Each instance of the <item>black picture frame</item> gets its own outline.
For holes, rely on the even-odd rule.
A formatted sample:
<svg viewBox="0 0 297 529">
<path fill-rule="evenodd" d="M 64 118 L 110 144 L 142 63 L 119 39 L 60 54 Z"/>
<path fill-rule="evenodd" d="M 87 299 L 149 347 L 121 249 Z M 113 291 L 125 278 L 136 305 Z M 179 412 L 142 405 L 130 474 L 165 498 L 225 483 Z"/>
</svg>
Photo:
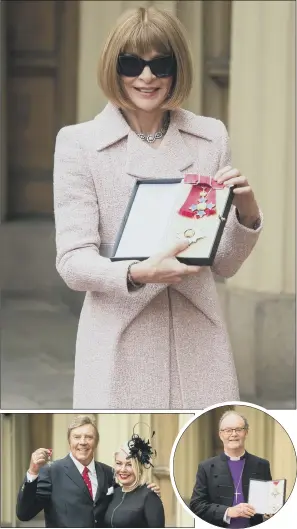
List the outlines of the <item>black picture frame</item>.
<svg viewBox="0 0 297 529">
<path fill-rule="evenodd" d="M 249 504 L 251 481 L 256 481 L 263 482 L 267 483 L 275 481 L 284 481 L 284 485 L 282 501 L 282 508 L 285 503 L 286 493 L 287 481 L 288 480 L 284 478 L 278 479 L 268 480 L 264 480 L 251 478 L 249 481 L 248 492 L 248 502 Z M 272 513 L 262 513 L 265 514 L 274 514 Z M 263 514 L 261 513 L 256 513 L 259 514 Z"/>
<path fill-rule="evenodd" d="M 130 212 L 139 188 L 139 186 L 154 184 L 176 184 L 181 182 L 182 178 L 161 178 L 155 179 L 136 180 L 119 229 L 115 241 L 110 259 L 115 262 L 116 261 L 129 260 L 142 261 L 149 258 L 149 255 L 144 257 L 135 255 L 129 256 L 122 256 L 118 257 L 116 254 L 129 217 Z M 178 260 L 183 263 L 188 265 L 205 266 L 212 266 L 217 252 L 218 248 L 233 200 L 233 189 L 230 187 L 228 198 L 223 212 L 220 221 L 216 236 L 214 240 L 210 254 L 206 257 L 193 258 L 177 257 Z"/>
</svg>

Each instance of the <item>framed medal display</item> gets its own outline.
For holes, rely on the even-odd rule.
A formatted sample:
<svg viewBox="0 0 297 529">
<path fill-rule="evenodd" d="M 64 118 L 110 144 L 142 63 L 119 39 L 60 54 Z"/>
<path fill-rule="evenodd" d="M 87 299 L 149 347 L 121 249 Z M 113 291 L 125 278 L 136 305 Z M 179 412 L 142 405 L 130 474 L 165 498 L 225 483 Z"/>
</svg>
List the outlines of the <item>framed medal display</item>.
<svg viewBox="0 0 297 529">
<path fill-rule="evenodd" d="M 248 503 L 253 506 L 258 514 L 266 514 L 273 515 L 285 504 L 286 483 L 286 479 L 282 479 L 269 481 L 261 480 L 251 479 L 249 483 Z"/>
<path fill-rule="evenodd" d="M 176 256 L 179 261 L 190 265 L 211 266 L 214 260 L 232 202 L 233 196 L 233 189 L 217 183 L 212 177 L 195 174 L 187 174 L 182 178 L 137 180 L 135 185 L 115 242 L 111 259 L 112 261 L 127 260 L 144 260 L 161 251 L 179 239 L 184 238 L 189 239 L 189 247 Z"/>
</svg>

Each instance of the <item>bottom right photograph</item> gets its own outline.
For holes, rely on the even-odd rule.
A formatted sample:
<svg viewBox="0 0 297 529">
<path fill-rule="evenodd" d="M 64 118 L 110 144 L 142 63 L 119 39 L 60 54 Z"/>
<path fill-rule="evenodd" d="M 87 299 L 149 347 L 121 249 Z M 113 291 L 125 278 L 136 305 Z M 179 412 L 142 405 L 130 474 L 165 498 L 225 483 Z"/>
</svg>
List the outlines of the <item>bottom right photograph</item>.
<svg viewBox="0 0 297 529">
<path fill-rule="evenodd" d="M 274 517 L 287 501 L 294 487 L 296 479 L 296 453 L 292 442 L 286 430 L 271 416 L 263 410 L 251 406 L 238 404 L 234 405 L 219 406 L 207 411 L 191 422 L 183 432 L 176 445 L 173 457 L 172 472 L 178 494 L 193 515 L 216 527 L 244 528 L 256 526 Z"/>
</svg>

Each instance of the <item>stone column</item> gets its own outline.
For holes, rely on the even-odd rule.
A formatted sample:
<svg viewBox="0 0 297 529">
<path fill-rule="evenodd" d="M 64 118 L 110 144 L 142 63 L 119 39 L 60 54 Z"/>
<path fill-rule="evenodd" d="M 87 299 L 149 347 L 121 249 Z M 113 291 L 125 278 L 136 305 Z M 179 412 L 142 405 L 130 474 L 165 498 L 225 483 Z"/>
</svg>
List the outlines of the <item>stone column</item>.
<svg viewBox="0 0 297 529">
<path fill-rule="evenodd" d="M 203 10 L 202 1 L 192 1 L 185 0 L 181 2 L 177 2 L 176 14 L 187 30 L 187 35 L 192 53 L 194 69 L 194 77 L 192 90 L 187 100 L 183 106 L 186 109 L 197 114 L 202 114 L 203 94 Z"/>
<path fill-rule="evenodd" d="M 148 7 L 150 6 L 152 2 L 149 0 L 123 0 L 122 5 L 123 3 L 122 10 L 124 11 L 129 9 L 129 10 L 138 8 L 139 7 Z"/>
<path fill-rule="evenodd" d="M 256 1 L 232 1 L 231 73 L 230 78 L 229 124 L 233 156 L 233 165 L 240 168 L 248 177 L 264 214 L 264 229 L 256 248 L 238 273 L 228 281 L 229 304 L 228 309 L 228 325 L 239 371 L 241 393 L 247 396 L 265 392 L 277 398 L 293 398 L 287 391 L 294 386 L 294 362 L 295 350 L 294 343 L 295 241 L 295 168 L 294 161 L 295 137 L 294 74 L 295 70 L 294 21 L 295 1 Z"/>
<path fill-rule="evenodd" d="M 249 425 L 249 431 L 246 443 L 246 447 L 247 451 L 259 457 L 271 460 L 273 443 L 274 420 L 272 417 L 258 409 L 248 406 L 235 406 L 233 410 L 247 418 Z"/>
<path fill-rule="evenodd" d="M 99 414 L 96 416 L 97 420 L 97 425 L 100 436 L 100 441 L 96 453 L 96 459 L 111 466 L 114 464 L 114 453 L 120 446 L 131 438 L 134 425 L 140 421 L 148 422 L 149 418 L 146 414 L 123 414 Z M 148 429 L 142 423 L 136 427 L 136 433 L 147 436 L 148 434 Z"/>
<path fill-rule="evenodd" d="M 199 463 L 209 457 L 209 447 L 212 436 L 212 428 L 211 413 L 203 415 L 192 422 L 184 432 L 177 445 L 174 460 L 174 473 L 176 485 L 180 495 L 187 504 L 190 500 L 195 482 L 196 474 Z M 192 517 L 184 512 L 182 507 L 179 507 L 177 521 L 182 521 L 186 524 Z M 187 419 L 187 418 L 184 414 L 180 420 L 180 429 Z"/>
<path fill-rule="evenodd" d="M 13 528 L 16 523 L 14 499 L 14 492 L 15 477 L 14 473 L 15 469 L 14 461 L 13 440 L 13 417 L 12 413 L 9 417 L 1 413 L 1 491 L 3 491 L 1 495 L 1 523 L 10 524 Z"/>
<path fill-rule="evenodd" d="M 197 447 L 198 443 L 197 434 L 197 429 L 194 425 L 188 436 L 187 434 L 188 430 L 186 430 L 179 442 L 174 457 L 174 475 L 177 488 L 182 498 L 189 499 L 191 493 L 190 489 L 193 487 L 189 480 L 188 470 L 192 464 L 197 465 Z M 176 521 L 177 527 L 194 527 L 194 519 L 184 508 L 178 501 L 177 508 Z M 179 414 L 179 429 L 181 429 L 192 416 L 192 414 Z"/>
<path fill-rule="evenodd" d="M 25 474 L 28 469 L 31 455 L 29 447 L 29 415 L 26 413 L 17 413 L 13 415 L 13 428 L 14 450 L 14 455 L 15 467 L 14 474 L 15 478 L 14 489 L 15 499 L 18 492 L 20 486 L 24 478 Z M 15 511 L 15 504 L 14 509 Z"/>
<path fill-rule="evenodd" d="M 174 0 L 153 0 L 149 3 L 159 9 L 169 11 L 173 14 L 176 14 L 178 1 Z"/>
<path fill-rule="evenodd" d="M 53 456 L 53 460 L 64 458 L 69 452 L 69 446 L 67 438 L 67 431 L 70 424 L 77 414 L 71 413 L 73 414 L 58 413 L 53 414 L 52 433 L 52 442 Z"/>
<path fill-rule="evenodd" d="M 17 494 L 29 465 L 28 454 L 28 441 L 29 437 L 28 424 L 28 414 L 10 414 L 5 416 L 1 414 L 1 510 L 1 524 L 11 524 L 11 527 L 16 527 L 16 517 L 15 510 Z"/>
<path fill-rule="evenodd" d="M 275 419 L 274 424 L 273 449 L 273 455 L 271 461 L 271 466 L 272 478 L 276 480 L 278 479 L 287 478 L 286 497 L 287 500 L 293 489 L 296 479 L 296 454 L 290 437 L 280 424 Z"/>
<path fill-rule="evenodd" d="M 101 50 L 110 31 L 116 20 L 122 12 L 122 6 L 123 2 L 119 0 L 115 0 L 111 2 L 107 0 L 100 1 L 84 0 L 80 2 L 79 42 L 78 79 L 77 116 L 78 122 L 86 121 L 92 118 L 102 110 L 106 103 L 106 98 L 100 89 L 97 84 L 97 66 Z"/>
</svg>

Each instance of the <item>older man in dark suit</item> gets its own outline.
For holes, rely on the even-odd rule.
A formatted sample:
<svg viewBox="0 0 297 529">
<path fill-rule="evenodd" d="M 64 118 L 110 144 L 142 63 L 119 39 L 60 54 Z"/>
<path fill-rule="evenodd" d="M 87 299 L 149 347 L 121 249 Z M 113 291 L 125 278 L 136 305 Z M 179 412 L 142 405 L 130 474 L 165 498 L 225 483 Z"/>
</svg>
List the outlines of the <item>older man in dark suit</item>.
<svg viewBox="0 0 297 529">
<path fill-rule="evenodd" d="M 263 522 L 263 515 L 257 515 L 253 506 L 247 503 L 249 483 L 249 479 L 271 480 L 270 463 L 266 460 L 248 453 L 245 449 L 245 441 L 248 434 L 249 425 L 246 418 L 233 411 L 228 411 L 222 417 L 219 424 L 219 435 L 224 447 L 224 452 L 199 464 L 196 480 L 190 503 L 190 510 L 199 517 L 217 527 L 244 528 L 254 526 Z M 269 517 L 265 515 L 264 519 Z"/>
<path fill-rule="evenodd" d="M 71 452 L 65 458 L 50 463 L 51 450 L 43 448 L 37 450 L 32 454 L 29 469 L 18 494 L 16 512 L 18 518 L 22 521 L 29 521 L 44 509 L 46 527 L 104 527 L 104 516 L 112 496 L 114 489 L 113 469 L 109 466 L 94 460 L 94 453 L 99 441 L 99 435 L 96 425 L 89 416 L 77 416 L 68 429 L 68 440 Z M 152 484 L 148 486 L 159 493 L 159 488 Z"/>
</svg>

